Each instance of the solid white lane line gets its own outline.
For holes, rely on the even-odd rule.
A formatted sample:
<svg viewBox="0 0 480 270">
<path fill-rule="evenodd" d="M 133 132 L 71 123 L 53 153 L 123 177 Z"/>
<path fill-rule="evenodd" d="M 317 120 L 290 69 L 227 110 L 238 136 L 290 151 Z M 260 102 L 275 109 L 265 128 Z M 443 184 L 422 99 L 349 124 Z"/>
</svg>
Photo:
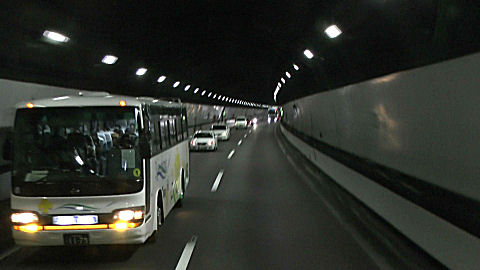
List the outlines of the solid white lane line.
<svg viewBox="0 0 480 270">
<path fill-rule="evenodd" d="M 241 139 L 238 143 L 239 147 L 242 143 L 242 140 Z"/>
<path fill-rule="evenodd" d="M 7 250 L 1 254 L 0 255 L 0 261 L 1 261 L 6 258 L 13 254 L 21 249 L 19 246 L 15 246 Z"/>
<path fill-rule="evenodd" d="M 215 192 L 217 190 L 220 183 L 222 177 L 224 173 L 224 172 L 223 168 L 218 174 L 212 187 L 211 192 Z"/>
<path fill-rule="evenodd" d="M 192 254 L 194 250 L 196 243 L 198 237 L 194 235 L 191 239 L 186 245 L 175 269 L 176 270 L 186 270 Z"/>
<path fill-rule="evenodd" d="M 235 152 L 235 150 L 232 150 L 229 154 L 227 158 L 227 159 L 231 159 L 231 158 Z"/>
</svg>

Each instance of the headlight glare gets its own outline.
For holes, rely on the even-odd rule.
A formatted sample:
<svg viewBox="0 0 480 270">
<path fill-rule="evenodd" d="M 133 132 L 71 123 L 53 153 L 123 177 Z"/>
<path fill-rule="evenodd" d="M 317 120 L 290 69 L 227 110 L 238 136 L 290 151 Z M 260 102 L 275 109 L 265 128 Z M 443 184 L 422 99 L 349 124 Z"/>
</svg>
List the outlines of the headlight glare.
<svg viewBox="0 0 480 270">
<path fill-rule="evenodd" d="M 117 214 L 119 220 L 128 221 L 132 220 L 134 218 L 135 214 L 136 213 L 132 210 L 121 210 L 123 211 L 119 211 Z"/>
<path fill-rule="evenodd" d="M 38 222 L 38 216 L 34 213 L 26 212 L 22 212 L 24 213 L 14 213 L 11 215 L 11 219 L 12 223 L 20 223 L 25 224 Z"/>
</svg>

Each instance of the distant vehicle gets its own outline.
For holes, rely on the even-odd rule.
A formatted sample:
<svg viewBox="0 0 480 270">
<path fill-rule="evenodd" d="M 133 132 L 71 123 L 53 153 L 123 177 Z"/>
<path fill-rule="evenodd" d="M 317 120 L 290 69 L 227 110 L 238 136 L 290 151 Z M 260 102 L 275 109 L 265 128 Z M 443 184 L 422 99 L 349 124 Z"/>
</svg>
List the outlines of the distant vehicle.
<svg viewBox="0 0 480 270">
<path fill-rule="evenodd" d="M 230 128 L 225 124 L 214 124 L 216 125 L 212 125 L 212 130 L 214 133 L 218 140 L 229 140 L 230 136 Z"/>
<path fill-rule="evenodd" d="M 218 145 L 217 140 L 213 131 L 207 130 L 203 130 L 201 131 L 197 131 L 194 135 L 192 139 L 190 141 L 190 150 L 197 150 L 195 151 L 204 150 L 209 150 L 213 151 L 217 150 Z"/>
<path fill-rule="evenodd" d="M 244 129 L 248 127 L 248 125 L 246 117 L 242 116 L 238 116 L 240 117 L 237 117 L 235 122 L 235 126 L 237 129 L 242 128 Z"/>
<path fill-rule="evenodd" d="M 17 105 L 14 133 L 13 173 L 12 177 L 11 216 L 13 238 L 19 246 L 75 246 L 117 244 L 142 244 L 158 230 L 173 207 L 180 204 L 189 181 L 189 159 L 186 108 L 178 102 L 155 102 L 135 98 L 108 95 L 102 98 L 69 96 L 63 100 L 49 99 L 36 100 Z"/>
<path fill-rule="evenodd" d="M 248 121 L 248 125 L 249 125 L 253 126 L 257 124 L 258 120 L 255 116 L 254 118 L 253 118 Z"/>
<path fill-rule="evenodd" d="M 268 111 L 268 123 L 275 122 L 277 122 L 279 120 L 280 116 L 280 111 L 278 107 L 270 107 Z"/>
<path fill-rule="evenodd" d="M 227 119 L 226 121 L 226 125 L 230 128 L 231 128 L 235 127 L 235 118 L 230 118 L 232 119 Z"/>
</svg>

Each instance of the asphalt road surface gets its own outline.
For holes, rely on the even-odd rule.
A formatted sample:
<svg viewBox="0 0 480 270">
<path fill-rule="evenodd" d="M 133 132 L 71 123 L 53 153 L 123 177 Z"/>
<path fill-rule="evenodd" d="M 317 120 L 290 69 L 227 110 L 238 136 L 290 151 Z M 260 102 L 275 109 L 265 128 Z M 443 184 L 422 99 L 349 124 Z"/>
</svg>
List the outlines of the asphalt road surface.
<svg viewBox="0 0 480 270">
<path fill-rule="evenodd" d="M 191 178 L 182 207 L 174 209 L 166 219 L 157 242 L 136 246 L 105 246 L 81 248 L 23 248 L 0 262 L 0 269 L 90 269 L 180 269 L 186 266 L 190 269 L 367 269 L 386 269 L 397 263 L 401 269 L 406 266 L 392 259 L 388 250 L 378 241 L 362 236 L 361 230 L 352 229 L 356 222 L 346 220 L 332 202 L 328 203 L 328 195 L 322 198 L 317 187 L 307 179 L 319 178 L 303 173 L 294 163 L 299 159 L 285 155 L 285 148 L 282 144 L 277 124 L 260 124 L 256 129 L 233 130 L 229 141 L 220 143 L 217 152 L 192 152 L 190 156 Z M 322 179 L 313 179 L 317 182 Z"/>
</svg>

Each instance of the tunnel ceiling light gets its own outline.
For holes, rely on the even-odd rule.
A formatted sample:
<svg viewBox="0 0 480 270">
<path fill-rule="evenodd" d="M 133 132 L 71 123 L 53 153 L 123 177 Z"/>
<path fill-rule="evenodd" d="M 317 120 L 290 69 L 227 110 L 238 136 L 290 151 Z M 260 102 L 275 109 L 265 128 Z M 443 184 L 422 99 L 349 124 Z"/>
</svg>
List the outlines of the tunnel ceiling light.
<svg viewBox="0 0 480 270">
<path fill-rule="evenodd" d="M 296 70 L 299 70 L 299 67 L 295 64 L 293 64 L 293 68 Z"/>
<path fill-rule="evenodd" d="M 158 83 L 160 83 L 166 80 L 166 76 L 162 75 L 163 76 L 160 76 L 157 80 Z"/>
<path fill-rule="evenodd" d="M 201 95 L 204 96 L 206 94 L 206 90 L 202 91 Z"/>
<path fill-rule="evenodd" d="M 291 75 L 288 71 L 284 74 L 286 74 L 287 78 L 291 78 Z"/>
<path fill-rule="evenodd" d="M 327 28 L 326 28 L 324 32 L 325 32 L 328 37 L 333 39 L 334 38 L 338 37 L 342 32 L 336 25 L 332 25 Z"/>
<path fill-rule="evenodd" d="M 283 87 L 282 86 L 280 82 L 277 84 L 278 89 L 279 88 Z"/>
<path fill-rule="evenodd" d="M 307 48 L 304 52 L 304 54 L 308 59 L 312 59 L 314 56 L 312 52 L 308 49 Z"/>
<path fill-rule="evenodd" d="M 217 95 L 218 94 L 214 94 L 213 99 L 215 99 Z"/>
<path fill-rule="evenodd" d="M 188 86 L 185 86 L 184 91 L 188 91 L 189 90 L 191 86 L 190 85 L 186 85 Z"/>
<path fill-rule="evenodd" d="M 143 68 L 138 68 L 136 72 L 136 75 L 139 76 L 143 76 L 147 71 L 147 69 L 142 67 Z"/>
<path fill-rule="evenodd" d="M 218 97 L 218 99 L 219 101 L 222 97 L 220 94 Z"/>
<path fill-rule="evenodd" d="M 285 80 L 282 76 L 281 81 L 281 82 L 285 84 Z"/>
<path fill-rule="evenodd" d="M 173 88 L 175 88 L 179 86 L 181 84 L 179 83 L 181 82 L 177 81 L 173 84 Z"/>
<path fill-rule="evenodd" d="M 49 31 L 47 30 L 43 32 L 43 36 L 49 39 L 57 42 L 61 42 L 65 43 L 69 41 L 70 39 L 66 36 L 56 32 L 52 31 Z"/>
<path fill-rule="evenodd" d="M 194 90 L 194 94 L 196 94 L 199 90 L 199 88 L 197 88 Z"/>
<path fill-rule="evenodd" d="M 209 98 L 212 94 L 212 92 L 209 92 L 208 96 Z"/>
<path fill-rule="evenodd" d="M 110 65 L 115 64 L 118 59 L 119 58 L 113 55 L 105 55 L 101 61 L 106 64 Z"/>
</svg>

